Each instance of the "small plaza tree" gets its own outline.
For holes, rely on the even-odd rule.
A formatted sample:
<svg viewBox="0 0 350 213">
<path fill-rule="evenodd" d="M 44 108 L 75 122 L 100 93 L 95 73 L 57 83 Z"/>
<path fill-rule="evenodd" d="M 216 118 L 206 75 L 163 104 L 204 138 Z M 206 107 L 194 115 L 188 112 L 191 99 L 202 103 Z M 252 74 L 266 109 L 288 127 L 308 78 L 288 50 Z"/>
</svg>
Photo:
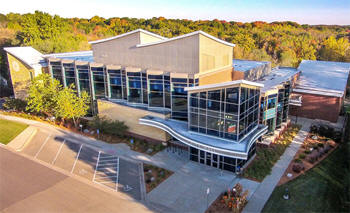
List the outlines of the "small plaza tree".
<svg viewBox="0 0 350 213">
<path fill-rule="evenodd" d="M 28 104 L 26 109 L 30 111 L 41 113 L 47 116 L 55 116 L 63 119 L 64 120 L 68 119 L 72 119 L 76 128 L 80 118 L 84 116 L 88 113 L 90 98 L 88 94 L 84 90 L 79 97 L 73 85 L 68 86 L 70 87 L 63 88 L 59 81 L 51 78 L 50 74 L 42 74 L 36 77 L 35 77 L 30 86 L 27 99 Z"/>
<path fill-rule="evenodd" d="M 55 113 L 56 117 L 59 117 L 65 120 L 66 119 L 72 119 L 75 127 L 77 127 L 80 118 L 84 116 L 88 113 L 89 108 L 90 98 L 87 92 L 85 91 L 81 92 L 80 98 L 76 92 L 73 85 L 70 86 L 62 89 L 55 98 L 56 105 L 55 109 Z"/>
<path fill-rule="evenodd" d="M 55 110 L 57 104 L 56 99 L 57 94 L 62 88 L 59 81 L 51 78 L 50 74 L 41 74 L 33 79 L 29 87 L 27 101 L 27 110 L 33 112 L 41 113 L 47 116 L 51 116 L 55 114 L 54 110 Z"/>
</svg>

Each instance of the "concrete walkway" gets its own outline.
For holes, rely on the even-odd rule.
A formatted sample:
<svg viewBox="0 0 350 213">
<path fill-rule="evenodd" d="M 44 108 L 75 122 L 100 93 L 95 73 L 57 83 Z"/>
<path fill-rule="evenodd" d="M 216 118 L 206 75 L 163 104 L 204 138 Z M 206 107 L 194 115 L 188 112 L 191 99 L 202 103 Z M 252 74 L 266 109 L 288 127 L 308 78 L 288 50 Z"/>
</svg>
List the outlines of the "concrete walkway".
<svg viewBox="0 0 350 213">
<path fill-rule="evenodd" d="M 310 127 L 313 121 L 309 119 L 299 118 L 298 124 L 302 125 L 301 129 L 295 137 L 290 145 L 285 151 L 284 153 L 277 162 L 272 169 L 271 174 L 266 177 L 261 183 L 249 201 L 246 207 L 244 208 L 243 213 L 254 212 L 261 212 L 265 204 L 268 200 L 279 181 L 300 147 L 307 135 Z"/>
</svg>

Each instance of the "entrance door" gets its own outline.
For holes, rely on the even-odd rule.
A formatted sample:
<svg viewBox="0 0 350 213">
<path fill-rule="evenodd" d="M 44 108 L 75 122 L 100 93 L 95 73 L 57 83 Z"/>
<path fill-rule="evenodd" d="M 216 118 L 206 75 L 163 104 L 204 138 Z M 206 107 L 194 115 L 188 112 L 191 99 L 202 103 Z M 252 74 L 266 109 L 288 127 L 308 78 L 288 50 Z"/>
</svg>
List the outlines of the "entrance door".
<svg viewBox="0 0 350 213">
<path fill-rule="evenodd" d="M 199 150 L 199 163 L 204 164 L 205 164 L 205 152 L 201 150 Z"/>
<path fill-rule="evenodd" d="M 212 166 L 216 168 L 218 168 L 218 155 L 216 154 L 212 154 Z"/>
<path fill-rule="evenodd" d="M 212 158 L 212 154 L 207 152 L 206 153 L 206 165 L 211 166 L 212 161 L 211 156 Z"/>
</svg>

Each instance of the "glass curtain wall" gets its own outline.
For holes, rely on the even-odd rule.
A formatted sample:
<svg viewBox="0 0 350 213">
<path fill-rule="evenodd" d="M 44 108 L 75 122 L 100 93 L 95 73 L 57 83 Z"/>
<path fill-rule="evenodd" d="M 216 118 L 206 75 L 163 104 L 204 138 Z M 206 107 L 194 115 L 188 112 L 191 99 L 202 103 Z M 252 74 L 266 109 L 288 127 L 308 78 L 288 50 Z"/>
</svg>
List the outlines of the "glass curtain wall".
<svg viewBox="0 0 350 213">
<path fill-rule="evenodd" d="M 142 85 L 141 76 L 141 72 L 127 72 L 128 91 L 128 102 L 133 103 L 143 103 L 143 96 Z"/>
<path fill-rule="evenodd" d="M 192 131 L 215 136 L 235 140 L 240 140 L 251 130 L 258 124 L 259 90 L 237 87 L 230 88 L 191 93 L 190 98 L 189 129 Z M 240 89 L 243 96 L 241 96 L 241 104 L 239 105 Z M 238 129 L 238 122 L 240 127 Z"/>
<path fill-rule="evenodd" d="M 164 82 L 163 75 L 148 75 L 149 89 L 149 106 L 152 107 L 164 107 L 165 103 L 164 102 Z"/>
<path fill-rule="evenodd" d="M 187 78 L 171 78 L 171 115 L 173 119 L 183 120 L 187 120 L 187 91 L 184 90 L 184 88 L 189 86 Z"/>
<path fill-rule="evenodd" d="M 124 99 L 123 88 L 122 70 L 108 70 L 110 87 L 110 98 L 115 99 Z"/>
<path fill-rule="evenodd" d="M 51 69 L 53 77 L 59 81 L 61 85 L 64 85 L 63 82 L 62 67 L 61 62 L 50 62 Z"/>
<path fill-rule="evenodd" d="M 147 77 L 147 73 L 142 72 L 141 74 L 142 78 L 142 90 L 143 102 L 144 104 L 148 104 L 148 88 Z"/>
<path fill-rule="evenodd" d="M 74 63 L 63 63 L 63 67 L 65 75 L 65 78 L 66 86 L 70 86 L 72 83 L 76 89 L 77 88 L 76 83 L 75 70 Z"/>
<path fill-rule="evenodd" d="M 105 82 L 104 67 L 91 67 L 91 69 L 93 80 L 93 86 L 95 94 L 95 98 L 105 98 L 106 96 L 106 87 Z"/>
<path fill-rule="evenodd" d="M 283 112 L 284 98 L 284 93 L 285 93 L 284 89 L 279 89 L 278 92 L 278 100 L 277 109 L 276 124 L 276 128 L 280 128 L 282 123 Z"/>
<path fill-rule="evenodd" d="M 87 65 L 77 65 L 76 67 L 79 78 L 79 82 L 80 92 L 85 91 L 90 95 L 91 95 L 90 85 L 89 70 L 89 66 Z"/>
<path fill-rule="evenodd" d="M 288 118 L 289 106 L 289 99 L 291 90 L 291 86 L 288 82 L 285 86 L 284 93 L 284 97 L 283 112 L 282 121 L 285 122 L 286 122 Z"/>
</svg>

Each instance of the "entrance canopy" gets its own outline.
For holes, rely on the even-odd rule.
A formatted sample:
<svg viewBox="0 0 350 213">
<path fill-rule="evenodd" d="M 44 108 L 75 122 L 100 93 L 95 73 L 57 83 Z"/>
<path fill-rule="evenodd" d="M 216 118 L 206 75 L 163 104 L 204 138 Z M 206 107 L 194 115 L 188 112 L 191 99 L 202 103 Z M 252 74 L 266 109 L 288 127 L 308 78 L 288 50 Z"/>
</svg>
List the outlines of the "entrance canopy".
<svg viewBox="0 0 350 213">
<path fill-rule="evenodd" d="M 209 152 L 224 156 L 237 158 L 246 160 L 248 157 L 248 153 L 250 148 L 258 138 L 267 132 L 267 127 L 263 125 L 258 125 L 245 139 L 240 142 L 231 141 L 226 139 L 216 137 L 188 131 L 188 123 L 186 122 L 170 119 L 164 119 L 152 116 L 146 116 L 139 119 L 140 124 L 146 125 L 161 129 L 180 141 L 185 144 L 198 149 Z"/>
</svg>

